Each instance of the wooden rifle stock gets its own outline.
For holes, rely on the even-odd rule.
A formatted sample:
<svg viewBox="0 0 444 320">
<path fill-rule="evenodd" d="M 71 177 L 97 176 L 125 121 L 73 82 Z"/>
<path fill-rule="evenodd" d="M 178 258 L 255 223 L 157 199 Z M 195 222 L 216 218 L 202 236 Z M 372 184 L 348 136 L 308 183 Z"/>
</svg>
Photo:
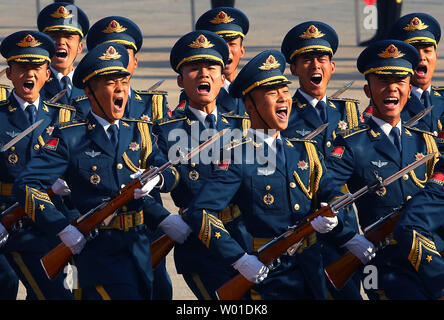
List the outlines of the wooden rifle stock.
<svg viewBox="0 0 444 320">
<path fill-rule="evenodd" d="M 362 264 L 361 260 L 349 251 L 338 259 L 325 268 L 325 272 L 330 281 L 336 289 L 340 290 L 355 272 Z M 363 233 L 365 237 L 376 246 L 381 241 L 390 235 L 394 230 L 396 224 L 402 212 L 401 210 L 396 210 L 391 213 L 382 219 L 382 222 L 374 225 L 374 229 L 370 227 L 368 231 Z"/>
<path fill-rule="evenodd" d="M 151 243 L 150 247 L 152 263 L 152 267 L 155 268 L 168 254 L 172 249 L 174 247 L 175 243 L 170 237 L 165 234 L 160 237 Z"/>
<path fill-rule="evenodd" d="M 295 228 L 291 228 L 280 236 L 263 247 L 258 252 L 258 259 L 266 265 L 270 264 L 271 262 L 279 257 L 287 251 L 291 254 L 296 250 L 300 242 L 307 236 L 314 232 L 315 232 L 310 222 L 318 216 L 324 216 L 333 217 L 336 215 L 331 211 L 330 205 L 319 209 L 306 218 L 306 222 Z M 248 280 L 240 274 L 238 274 L 227 282 L 217 289 L 216 294 L 219 300 L 240 300 L 254 284 L 254 283 Z"/>
</svg>

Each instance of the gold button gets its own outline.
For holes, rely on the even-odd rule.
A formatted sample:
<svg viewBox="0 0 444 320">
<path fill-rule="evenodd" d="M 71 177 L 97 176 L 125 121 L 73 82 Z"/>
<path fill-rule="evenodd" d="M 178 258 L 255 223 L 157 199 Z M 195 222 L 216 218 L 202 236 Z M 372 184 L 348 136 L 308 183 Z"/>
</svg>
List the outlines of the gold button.
<svg viewBox="0 0 444 320">
<path fill-rule="evenodd" d="M 295 188 L 296 186 L 295 182 L 290 182 L 289 186 L 291 187 L 289 188 Z"/>
<path fill-rule="evenodd" d="M 126 212 L 128 210 L 127 206 L 122 206 L 122 208 L 121 208 L 123 212 Z"/>
<path fill-rule="evenodd" d="M 97 166 L 92 166 L 91 170 L 92 169 L 94 171 L 98 170 L 97 169 Z"/>
<path fill-rule="evenodd" d="M 40 149 L 40 145 L 39 144 L 35 144 L 37 145 L 34 145 L 34 150 L 36 150 Z"/>
<path fill-rule="evenodd" d="M 190 167 L 194 167 L 193 168 L 197 165 L 194 163 L 189 164 L 192 166 Z"/>
<path fill-rule="evenodd" d="M 409 195 L 409 196 L 406 197 L 406 201 L 408 201 L 413 197 Z"/>
<path fill-rule="evenodd" d="M 121 188 L 123 188 L 127 185 L 123 184 L 122 183 Z"/>
<path fill-rule="evenodd" d="M 436 131 L 434 131 L 433 134 L 434 136 L 438 136 L 438 132 Z"/>
<path fill-rule="evenodd" d="M 326 144 L 327 147 L 330 147 L 331 146 L 331 142 L 329 141 L 327 141 Z"/>
<path fill-rule="evenodd" d="M 409 179 L 408 174 L 406 174 L 403 176 L 403 180 L 408 180 Z"/>
<path fill-rule="evenodd" d="M 120 163 L 117 164 L 117 169 L 119 169 L 119 170 L 123 168 L 123 165 Z"/>
<path fill-rule="evenodd" d="M 15 146 L 13 146 L 9 149 L 12 151 L 15 151 Z"/>
<path fill-rule="evenodd" d="M 294 207 L 295 210 L 299 210 L 300 209 L 300 205 L 299 204 L 295 204 Z"/>
<path fill-rule="evenodd" d="M 265 188 L 266 190 L 270 190 L 271 188 L 270 184 L 269 186 L 268 184 Z"/>
</svg>

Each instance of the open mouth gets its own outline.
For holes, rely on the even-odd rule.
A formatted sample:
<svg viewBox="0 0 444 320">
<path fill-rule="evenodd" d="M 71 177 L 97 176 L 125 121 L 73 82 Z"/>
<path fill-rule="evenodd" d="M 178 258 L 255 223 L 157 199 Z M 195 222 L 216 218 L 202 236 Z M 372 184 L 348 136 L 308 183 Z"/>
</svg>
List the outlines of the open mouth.
<svg viewBox="0 0 444 320">
<path fill-rule="evenodd" d="M 201 94 L 208 94 L 210 91 L 211 87 L 209 83 L 207 82 L 203 82 L 201 83 L 200 83 L 197 89 L 198 89 L 198 93 Z"/>
<path fill-rule="evenodd" d="M 34 87 L 34 82 L 30 81 L 26 81 L 23 85 L 23 88 L 25 93 L 29 93 L 32 92 L 32 91 Z"/>
<path fill-rule="evenodd" d="M 322 75 L 320 74 L 313 74 L 311 78 L 310 79 L 310 80 L 313 84 L 318 85 L 321 83 L 322 79 Z"/>
<path fill-rule="evenodd" d="M 384 105 L 388 108 L 393 108 L 397 107 L 398 103 L 399 103 L 399 99 L 394 97 L 389 97 L 383 100 Z"/>
<path fill-rule="evenodd" d="M 427 67 L 425 66 L 418 66 L 415 70 L 416 75 L 420 77 L 425 77 L 427 73 Z"/>
<path fill-rule="evenodd" d="M 228 59 L 226 63 L 226 66 L 230 65 L 232 63 L 232 59 Z"/>
<path fill-rule="evenodd" d="M 66 50 L 64 49 L 60 49 L 56 51 L 55 56 L 62 59 L 66 58 L 68 54 Z"/>
<path fill-rule="evenodd" d="M 113 102 L 114 102 L 114 107 L 119 110 L 123 108 L 123 98 L 118 97 L 120 98 L 115 98 Z"/>
<path fill-rule="evenodd" d="M 288 111 L 287 107 L 280 107 L 282 108 L 278 108 L 276 111 L 277 118 L 280 120 L 285 120 L 287 119 L 287 115 Z"/>
</svg>

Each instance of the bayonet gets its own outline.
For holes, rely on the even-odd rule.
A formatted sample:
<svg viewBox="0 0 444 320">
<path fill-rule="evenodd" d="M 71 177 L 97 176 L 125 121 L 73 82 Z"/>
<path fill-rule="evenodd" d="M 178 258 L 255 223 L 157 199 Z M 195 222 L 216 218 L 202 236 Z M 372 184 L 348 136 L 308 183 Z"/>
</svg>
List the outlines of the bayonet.
<svg viewBox="0 0 444 320">
<path fill-rule="evenodd" d="M 354 80 L 351 81 L 347 83 L 341 88 L 331 95 L 330 98 L 335 98 L 339 97 L 342 93 L 349 89 L 354 82 Z"/>
<path fill-rule="evenodd" d="M 314 138 L 328 127 L 328 123 L 325 123 L 313 131 L 304 136 L 303 139 L 310 140 Z"/>
<path fill-rule="evenodd" d="M 403 124 L 403 125 L 407 126 L 411 126 L 431 112 L 431 111 L 434 107 L 435 106 L 430 106 L 414 116 Z"/>
<path fill-rule="evenodd" d="M 0 151 L 3 152 L 7 151 L 8 149 L 14 145 L 28 134 L 37 128 L 43 121 L 43 119 L 41 119 L 30 126 L 22 132 L 18 134 L 5 145 L 2 147 Z"/>
<path fill-rule="evenodd" d="M 157 89 L 165 80 L 161 80 L 157 82 L 153 85 L 146 90 L 148 91 L 153 91 Z"/>
<path fill-rule="evenodd" d="M 62 90 L 51 98 L 48 102 L 55 103 L 63 97 L 67 91 L 67 89 L 64 89 Z"/>
</svg>

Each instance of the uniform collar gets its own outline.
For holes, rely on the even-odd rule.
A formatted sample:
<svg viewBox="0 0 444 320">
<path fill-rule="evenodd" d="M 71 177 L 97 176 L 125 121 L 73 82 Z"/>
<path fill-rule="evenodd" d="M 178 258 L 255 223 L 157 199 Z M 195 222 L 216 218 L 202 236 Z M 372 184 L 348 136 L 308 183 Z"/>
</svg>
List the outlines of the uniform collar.
<svg viewBox="0 0 444 320">
<path fill-rule="evenodd" d="M 386 122 L 372 115 L 372 119 L 387 136 L 391 141 L 392 139 L 392 137 L 390 135 L 391 129 L 392 131 L 393 126 Z M 399 130 L 401 136 L 402 134 L 402 121 L 400 120 L 396 126 Z"/>
<path fill-rule="evenodd" d="M 62 79 L 64 76 L 64 75 L 56 70 L 55 70 L 51 65 L 50 68 L 52 72 L 56 77 L 58 80 L 60 84 L 62 80 Z M 69 85 L 72 89 L 72 80 L 74 72 L 74 68 L 73 71 L 72 71 L 67 75 L 69 78 L 70 80 Z"/>
<path fill-rule="evenodd" d="M 91 110 L 91 113 L 100 125 L 103 126 L 104 129 L 108 136 L 109 136 L 108 129 L 111 124 L 108 121 L 97 115 Z M 120 124 L 120 120 L 117 120 L 115 123 L 119 129 Z"/>
<path fill-rule="evenodd" d="M 314 98 L 306 93 L 304 92 L 299 88 L 298 91 L 306 100 L 312 107 L 316 107 L 316 106 L 319 101 L 318 99 Z M 325 102 L 327 105 L 327 101 L 326 94 L 321 100 Z"/>
<path fill-rule="evenodd" d="M 412 92 L 420 101 L 422 97 L 422 93 L 425 91 L 423 89 L 413 86 L 412 87 Z M 431 93 L 431 85 L 425 90 L 428 91 L 430 95 Z"/>
<path fill-rule="evenodd" d="M 188 105 L 189 110 L 194 114 L 199 121 L 200 123 L 204 124 L 205 127 L 209 127 L 208 126 L 205 121 L 208 114 L 203 111 L 200 110 Z M 217 123 L 218 118 L 217 109 L 217 105 L 216 107 L 211 114 L 212 114 L 215 116 L 216 122 Z"/>
<path fill-rule="evenodd" d="M 279 131 L 277 138 L 275 138 L 265 133 L 264 130 L 258 130 L 251 128 L 248 130 L 259 139 L 257 140 L 260 140 L 267 144 L 269 148 L 275 152 L 276 152 L 276 145 L 275 140 L 282 140 L 282 138 Z"/>
<path fill-rule="evenodd" d="M 27 102 L 21 98 L 16 94 L 15 90 L 13 90 L 13 94 L 16 100 L 20 106 L 23 111 L 25 111 L 28 105 L 30 105 L 31 104 Z M 39 106 L 40 99 L 40 95 L 32 104 L 36 107 L 36 110 L 38 110 Z"/>
<path fill-rule="evenodd" d="M 229 94 L 229 87 L 231 83 L 229 80 L 225 79 L 224 85 L 223 87 Z"/>
</svg>

